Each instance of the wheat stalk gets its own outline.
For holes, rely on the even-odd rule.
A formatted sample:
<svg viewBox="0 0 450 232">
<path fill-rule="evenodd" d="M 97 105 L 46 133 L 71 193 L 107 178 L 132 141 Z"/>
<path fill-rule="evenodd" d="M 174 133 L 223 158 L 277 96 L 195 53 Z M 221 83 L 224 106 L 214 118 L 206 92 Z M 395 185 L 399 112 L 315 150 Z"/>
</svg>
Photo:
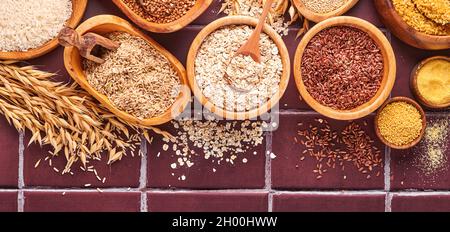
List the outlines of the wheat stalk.
<svg viewBox="0 0 450 232">
<path fill-rule="evenodd" d="M 21 132 L 29 130 L 32 136 L 28 145 L 34 142 L 44 145 L 51 145 L 53 149 L 52 153 L 55 157 L 62 152 L 68 162 L 62 174 L 68 173 L 73 164 L 79 161 L 85 166 L 93 159 L 100 159 L 103 152 L 109 153 L 108 164 L 121 160 L 126 153 L 127 149 L 134 149 L 136 144 L 141 141 L 140 132 L 147 141 L 152 142 L 147 130 L 149 129 L 168 138 L 172 138 L 170 134 L 157 128 L 151 127 L 142 127 L 125 122 L 112 114 L 85 91 L 76 84 L 71 85 L 50 81 L 54 74 L 38 70 L 31 66 L 21 67 L 17 66 L 15 61 L 0 61 L 0 111 L 6 118 L 8 122 Z"/>
</svg>

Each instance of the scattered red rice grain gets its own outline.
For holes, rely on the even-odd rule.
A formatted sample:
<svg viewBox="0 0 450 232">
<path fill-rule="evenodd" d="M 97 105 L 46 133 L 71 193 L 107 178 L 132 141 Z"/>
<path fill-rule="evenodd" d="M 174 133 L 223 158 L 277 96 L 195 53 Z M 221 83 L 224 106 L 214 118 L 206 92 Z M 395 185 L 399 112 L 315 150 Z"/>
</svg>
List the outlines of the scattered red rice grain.
<svg viewBox="0 0 450 232">
<path fill-rule="evenodd" d="M 318 127 L 309 124 L 309 130 L 298 131 L 299 141 L 306 149 L 302 153 L 307 150 L 307 155 L 317 161 L 316 167 L 312 172 L 317 174 L 317 179 L 321 179 L 329 168 L 335 169 L 339 165 L 344 172 L 346 164 L 352 164 L 361 174 L 365 174 L 367 179 L 372 178 L 371 174 L 376 167 L 383 167 L 382 155 L 380 149 L 374 149 L 374 141 L 363 129 L 359 124 L 353 122 L 348 125 L 339 133 L 331 129 L 328 121 L 321 119 L 314 120 L 319 124 Z M 380 176 L 381 172 L 377 170 L 376 177 Z M 302 156 L 300 159 L 302 161 L 306 158 Z M 347 179 L 346 175 L 343 180 Z"/>
</svg>

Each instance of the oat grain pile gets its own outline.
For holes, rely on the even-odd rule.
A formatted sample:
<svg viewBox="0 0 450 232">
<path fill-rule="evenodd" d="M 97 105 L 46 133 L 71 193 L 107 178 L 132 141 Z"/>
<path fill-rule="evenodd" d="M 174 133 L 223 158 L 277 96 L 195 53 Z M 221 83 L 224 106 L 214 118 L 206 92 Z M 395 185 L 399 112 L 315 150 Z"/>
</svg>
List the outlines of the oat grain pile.
<svg viewBox="0 0 450 232">
<path fill-rule="evenodd" d="M 325 14 L 333 11 L 339 8 L 345 4 L 348 0 L 300 0 L 304 3 L 305 7 L 312 11 L 316 13 L 323 14 Z"/>
<path fill-rule="evenodd" d="M 224 77 L 226 71 L 229 63 L 234 54 L 250 36 L 254 29 L 247 26 L 228 26 L 223 27 L 212 33 L 205 39 L 199 50 L 195 60 L 195 77 L 199 87 L 206 98 L 207 98 L 215 105 L 229 111 L 233 111 L 242 112 L 252 110 L 265 103 L 278 92 L 283 70 L 283 66 L 279 50 L 277 46 L 267 34 L 261 34 L 260 46 L 261 50 L 261 66 L 247 66 L 245 71 L 255 75 L 250 77 L 246 74 L 249 79 L 258 80 L 256 85 L 251 87 L 251 91 L 239 91 L 227 82 Z M 237 72 L 233 77 L 238 79 L 238 82 L 247 86 L 249 84 L 239 78 L 241 72 Z M 234 64 L 234 67 L 244 67 L 244 64 L 251 64 L 246 62 L 242 64 Z M 234 62 L 246 61 L 242 59 L 233 59 Z"/>
<path fill-rule="evenodd" d="M 166 57 L 161 54 L 152 46 L 142 39 L 131 35 L 127 33 L 120 33 L 116 32 L 106 36 L 112 40 L 120 43 L 120 47 L 115 51 L 103 50 L 101 57 L 106 62 L 102 64 L 98 64 L 88 60 L 84 60 L 85 71 L 89 84 L 102 94 L 106 95 L 117 108 L 139 118 L 146 119 L 161 115 L 173 105 L 180 91 L 181 86 L 178 74 Z"/>
<path fill-rule="evenodd" d="M 66 22 L 72 15 L 72 0 L 0 0 L 0 51 L 10 52 L 13 51 L 25 51 L 39 47 L 43 45 L 47 42 L 56 37 L 66 24 Z"/>
</svg>

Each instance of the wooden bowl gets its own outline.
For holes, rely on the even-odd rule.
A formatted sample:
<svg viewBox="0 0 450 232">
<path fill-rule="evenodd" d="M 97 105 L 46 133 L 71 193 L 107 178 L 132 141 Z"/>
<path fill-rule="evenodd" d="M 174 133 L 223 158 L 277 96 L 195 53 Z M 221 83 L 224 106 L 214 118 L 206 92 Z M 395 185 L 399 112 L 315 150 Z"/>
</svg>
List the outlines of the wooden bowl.
<svg viewBox="0 0 450 232">
<path fill-rule="evenodd" d="M 80 25 L 76 30 L 81 35 L 82 35 L 88 32 L 93 32 L 102 35 L 113 32 L 120 31 L 128 33 L 142 38 L 158 50 L 163 55 L 167 58 L 177 72 L 182 86 L 180 94 L 173 105 L 166 112 L 159 116 L 148 119 L 140 119 L 116 108 L 108 98 L 108 97 L 95 90 L 88 82 L 84 72 L 82 63 L 83 59 L 79 54 L 78 49 L 71 47 L 66 47 L 64 51 L 64 63 L 67 70 L 71 77 L 84 89 L 88 92 L 113 113 L 122 119 L 132 124 L 137 124 L 143 126 L 150 126 L 163 124 L 171 120 L 183 112 L 190 99 L 190 90 L 188 86 L 185 69 L 181 63 L 169 52 L 160 45 L 145 34 L 134 27 L 127 21 L 119 17 L 111 15 L 99 15 L 89 19 Z"/>
<path fill-rule="evenodd" d="M 149 31 L 157 33 L 169 33 L 177 31 L 183 28 L 189 24 L 197 18 L 209 7 L 213 0 L 197 0 L 193 8 L 188 11 L 186 15 L 172 22 L 168 23 L 156 23 L 150 22 L 143 18 L 133 11 L 121 0 L 112 0 L 119 9 L 129 18 L 135 23 L 142 28 Z"/>
<path fill-rule="evenodd" d="M 419 102 L 420 103 L 426 107 L 432 109 L 444 109 L 450 107 L 450 102 L 449 102 L 445 104 L 435 104 L 431 102 L 430 102 L 425 98 L 422 96 L 418 88 L 417 82 L 418 74 L 421 68 L 427 63 L 434 60 L 445 60 L 449 62 L 450 62 L 450 57 L 442 56 L 435 56 L 424 60 L 415 66 L 411 74 L 410 87 L 416 98 Z"/>
<path fill-rule="evenodd" d="M 27 51 L 2 52 L 0 50 L 0 59 L 7 60 L 27 60 L 35 58 L 46 54 L 57 48 L 58 44 L 58 39 L 54 38 L 41 46 L 37 48 L 31 49 Z M 73 28 L 77 26 L 83 16 L 87 6 L 88 0 L 72 0 L 72 5 L 73 11 L 72 15 L 68 20 L 66 26 Z"/>
<path fill-rule="evenodd" d="M 326 13 L 323 14 L 317 13 L 311 10 L 306 7 L 302 0 L 293 0 L 293 2 L 295 6 L 305 18 L 309 20 L 317 23 L 332 17 L 343 15 L 355 5 L 357 4 L 359 0 L 349 0 L 343 5 L 337 9 L 333 11 Z"/>
<path fill-rule="evenodd" d="M 221 117 L 232 120 L 242 120 L 255 118 L 269 111 L 274 106 L 277 104 L 284 93 L 288 85 L 290 74 L 290 60 L 288 51 L 280 35 L 268 25 L 264 25 L 263 32 L 267 34 L 274 42 L 277 46 L 279 50 L 283 66 L 283 71 L 278 92 L 269 100 L 258 108 L 254 109 L 250 111 L 242 112 L 228 111 L 220 107 L 216 106 L 205 97 L 198 85 L 195 76 L 195 60 L 198 52 L 204 40 L 213 32 L 224 26 L 235 25 L 248 25 L 254 27 L 256 27 L 258 20 L 247 16 L 227 16 L 214 21 L 208 25 L 197 35 L 190 48 L 187 59 L 187 71 L 189 83 L 194 94 L 204 107 L 213 113 Z"/>
<path fill-rule="evenodd" d="M 370 23 L 359 18 L 344 16 L 338 16 L 321 22 L 309 30 L 307 34 L 305 34 L 296 51 L 294 66 L 294 75 L 297 87 L 304 101 L 316 111 L 327 117 L 339 120 L 355 120 L 366 116 L 375 111 L 389 97 L 395 82 L 396 76 L 396 61 L 393 49 L 383 33 L 376 27 Z M 348 26 L 356 28 L 365 32 L 376 42 L 382 53 L 384 64 L 384 73 L 380 88 L 373 98 L 364 104 L 352 110 L 337 110 L 321 104 L 311 96 L 303 82 L 301 70 L 303 53 L 312 38 L 318 33 L 323 30 L 335 26 Z"/>
<path fill-rule="evenodd" d="M 375 4 L 377 11 L 380 16 L 381 21 L 390 29 L 394 35 L 404 42 L 414 47 L 422 49 L 435 50 L 450 49 L 450 36 L 441 36 L 429 35 L 418 31 L 413 28 L 406 23 L 397 13 L 391 0 L 375 0 Z"/>
<path fill-rule="evenodd" d="M 426 116 L 424 111 L 420 105 L 418 103 L 411 99 L 406 97 L 395 97 L 385 102 L 380 108 L 375 118 L 375 122 L 374 124 L 377 137 L 386 145 L 394 149 L 408 149 L 413 147 L 419 143 L 424 136 L 426 127 Z M 392 103 L 395 102 L 405 102 L 412 105 L 418 109 L 421 115 L 422 119 L 422 128 L 419 137 L 409 144 L 400 146 L 393 144 L 389 142 L 382 136 L 378 126 L 378 122 L 379 116 L 382 111 L 388 104 Z"/>
</svg>

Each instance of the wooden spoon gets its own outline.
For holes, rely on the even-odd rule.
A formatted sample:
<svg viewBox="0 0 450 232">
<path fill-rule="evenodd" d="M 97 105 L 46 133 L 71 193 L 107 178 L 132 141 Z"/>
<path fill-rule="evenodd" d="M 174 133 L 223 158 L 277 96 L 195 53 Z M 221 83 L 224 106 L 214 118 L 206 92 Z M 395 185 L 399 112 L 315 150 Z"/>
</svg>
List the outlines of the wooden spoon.
<svg viewBox="0 0 450 232">
<path fill-rule="evenodd" d="M 235 89 L 242 92 L 248 92 L 254 88 L 249 89 L 245 89 L 237 87 L 235 81 L 232 80 L 227 73 L 228 67 L 233 59 L 235 57 L 239 55 L 250 56 L 256 63 L 261 63 L 260 40 L 261 35 L 263 27 L 266 21 L 266 18 L 273 4 L 274 0 L 267 0 L 263 8 L 263 11 L 259 19 L 259 21 L 255 29 L 252 33 L 247 42 L 243 44 L 233 56 L 228 63 L 225 70 L 224 79 Z M 251 82 L 249 86 L 258 84 L 260 80 L 259 79 L 258 83 Z"/>
<path fill-rule="evenodd" d="M 82 36 L 80 36 L 73 28 L 67 27 L 60 31 L 58 36 L 58 40 L 61 45 L 65 47 L 73 46 L 77 47 L 79 51 L 81 56 L 94 62 L 99 63 L 104 63 L 105 61 L 98 57 L 91 54 L 92 50 L 98 45 L 110 50 L 115 50 L 121 46 L 117 43 L 97 34 L 89 32 Z"/>
</svg>

